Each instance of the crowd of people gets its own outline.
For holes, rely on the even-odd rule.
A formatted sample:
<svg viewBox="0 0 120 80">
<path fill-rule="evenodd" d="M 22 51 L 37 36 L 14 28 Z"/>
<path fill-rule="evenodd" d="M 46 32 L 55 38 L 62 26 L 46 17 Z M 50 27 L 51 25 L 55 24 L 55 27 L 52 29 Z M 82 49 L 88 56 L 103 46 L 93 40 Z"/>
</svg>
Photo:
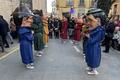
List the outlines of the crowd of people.
<svg viewBox="0 0 120 80">
<path fill-rule="evenodd" d="M 18 35 L 19 39 L 20 47 L 20 51 L 22 59 L 22 61 L 28 69 L 34 69 L 33 46 L 32 48 L 33 41 L 34 43 L 34 48 L 36 56 L 40 57 L 41 56 L 42 56 L 44 48 L 49 46 L 48 45 L 49 38 L 52 39 L 52 38 L 57 39 L 61 39 L 61 42 L 64 43 L 69 39 L 73 41 L 73 44 L 78 44 L 81 39 L 82 39 L 83 43 L 83 53 L 85 56 L 86 63 L 88 67 L 87 68 L 88 74 L 98 74 L 97 68 L 100 66 L 101 58 L 101 44 L 106 47 L 105 48 L 104 52 L 109 52 L 110 44 L 112 40 L 114 45 L 114 41 L 117 41 L 119 45 L 119 49 L 120 47 L 120 24 L 118 18 L 114 17 L 115 18 L 108 21 L 110 22 L 107 22 L 105 14 L 103 14 L 104 12 L 100 9 L 95 9 L 89 10 L 89 11 L 84 17 L 78 18 L 73 18 L 75 17 L 70 18 L 63 16 L 63 18 L 62 19 L 55 17 L 49 17 L 45 15 L 43 15 L 42 10 L 33 10 L 33 12 L 28 9 L 27 7 L 23 6 L 22 6 L 20 10 L 22 11 L 18 12 L 15 12 L 11 15 L 13 16 L 10 21 L 11 27 L 11 34 L 15 39 Z M 10 30 L 9 30 L 7 22 L 2 18 L 4 17 L 0 17 L 0 39 L 2 43 L 2 51 L 4 51 L 4 45 L 6 45 L 6 47 L 9 47 L 9 45 L 7 41 L 6 36 L 10 36 Z M 13 42 L 12 37 L 11 39 L 11 45 Z"/>
<path fill-rule="evenodd" d="M 67 17 L 63 16 L 63 19 L 61 20 L 57 18 L 49 18 L 41 13 L 39 10 L 34 10 L 33 13 L 29 11 L 26 7 L 22 7 L 21 12 L 18 16 L 13 15 L 13 19 L 17 19 L 15 18 L 18 17 L 19 21 L 21 20 L 18 30 L 20 46 L 20 51 L 22 59 L 22 61 L 28 69 L 34 69 L 34 63 L 33 52 L 32 43 L 34 40 L 34 49 L 36 52 L 36 56 L 40 57 L 43 53 L 43 49 L 46 47 L 48 47 L 48 41 L 49 37 L 52 38 L 53 38 L 53 34 L 55 38 L 56 39 L 60 38 L 62 43 L 65 43 L 68 39 L 72 39 L 74 43 L 75 44 L 79 42 L 82 36 L 86 37 L 86 41 L 85 39 L 83 46 L 84 44 L 83 51 L 84 49 L 85 58 L 88 68 L 88 74 L 98 74 L 96 68 L 100 66 L 101 56 L 100 42 L 104 39 L 104 33 L 105 33 L 104 29 L 101 24 L 101 18 L 98 16 L 95 17 L 95 16 L 91 14 L 87 14 L 86 17 L 77 19 L 77 18 L 68 19 Z M 85 28 L 87 29 L 82 29 Z M 70 24 L 69 22 L 70 20 Z M 70 25 L 70 29 L 69 27 Z M 33 30 L 33 34 L 32 32 Z M 18 22 L 17 23 L 18 25 Z M 86 28 L 87 27 L 89 28 Z"/>
<path fill-rule="evenodd" d="M 105 26 L 106 33 L 105 38 L 103 42 L 104 47 L 105 45 L 105 50 L 102 52 L 109 53 L 109 50 L 111 46 L 115 49 L 119 50 L 120 52 L 120 34 L 119 36 L 120 32 L 120 28 L 119 15 L 115 15 L 117 16 L 113 16 L 112 19 L 111 17 L 109 21 Z"/>
<path fill-rule="evenodd" d="M 69 18 L 63 17 L 63 19 L 62 20 L 56 17 L 54 18 L 49 18 L 48 20 L 49 34 L 49 38 L 53 38 L 57 39 L 61 38 L 61 40 L 63 43 L 68 39 L 70 39 L 74 41 L 74 43 L 78 43 L 81 39 L 81 35 L 83 23 L 83 20 L 81 19 L 73 18 L 75 17 Z"/>
</svg>

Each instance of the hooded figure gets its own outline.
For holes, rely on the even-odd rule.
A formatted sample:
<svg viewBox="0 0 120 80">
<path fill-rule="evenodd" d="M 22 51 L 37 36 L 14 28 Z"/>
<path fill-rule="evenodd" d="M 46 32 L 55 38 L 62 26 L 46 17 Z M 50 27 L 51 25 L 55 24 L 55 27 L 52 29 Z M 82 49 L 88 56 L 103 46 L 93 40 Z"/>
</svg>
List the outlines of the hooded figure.
<svg viewBox="0 0 120 80">
<path fill-rule="evenodd" d="M 100 44 L 101 42 L 104 38 L 105 32 L 102 26 L 103 25 L 104 25 L 101 20 L 105 19 L 105 15 L 103 11 L 99 9 L 93 9 L 88 11 L 86 19 L 87 19 L 89 24 L 89 28 L 90 32 L 86 34 L 86 36 L 88 39 L 86 40 L 85 51 L 86 61 L 88 68 L 87 67 L 88 73 L 88 74 L 92 74 L 97 75 L 98 73 L 96 69 L 97 68 L 100 66 L 101 58 L 101 49 Z"/>
<path fill-rule="evenodd" d="M 21 56 L 22 58 L 22 62 L 25 64 L 26 68 L 31 69 L 33 69 L 34 68 L 33 63 L 34 63 L 33 56 L 33 49 L 32 51 L 33 48 L 32 47 L 33 37 L 31 29 L 31 26 L 33 22 L 33 14 L 26 6 L 22 6 L 18 9 L 20 10 L 15 14 L 19 15 L 17 17 L 21 19 L 21 23 L 20 21 L 21 24 L 18 26 L 20 26 L 18 31 L 19 35 L 20 49 Z"/>
<path fill-rule="evenodd" d="M 37 54 L 36 54 L 38 57 L 42 55 L 44 47 L 43 36 L 43 26 L 42 21 L 39 15 L 35 14 L 37 15 L 35 15 L 33 21 L 34 19 L 33 23 L 32 28 L 34 32 L 34 48 L 37 52 Z"/>
</svg>

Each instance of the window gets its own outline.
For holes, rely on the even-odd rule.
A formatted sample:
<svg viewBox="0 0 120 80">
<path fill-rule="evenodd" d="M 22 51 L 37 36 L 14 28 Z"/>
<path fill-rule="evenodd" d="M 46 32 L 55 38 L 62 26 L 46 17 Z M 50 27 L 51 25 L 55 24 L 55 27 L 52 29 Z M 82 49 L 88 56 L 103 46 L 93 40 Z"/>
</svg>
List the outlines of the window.
<svg viewBox="0 0 120 80">
<path fill-rule="evenodd" d="M 74 5 L 74 1 L 72 0 L 67 0 L 66 3 L 67 6 L 73 6 Z"/>
<path fill-rule="evenodd" d="M 79 0 L 79 6 L 84 6 L 84 0 Z"/>
</svg>

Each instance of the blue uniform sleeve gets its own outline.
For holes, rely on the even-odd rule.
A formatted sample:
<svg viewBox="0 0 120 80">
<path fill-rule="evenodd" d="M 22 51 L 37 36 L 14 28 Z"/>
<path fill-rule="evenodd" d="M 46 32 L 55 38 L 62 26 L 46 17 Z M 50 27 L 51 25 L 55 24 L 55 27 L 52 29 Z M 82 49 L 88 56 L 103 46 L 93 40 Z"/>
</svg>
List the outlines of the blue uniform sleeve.
<svg viewBox="0 0 120 80">
<path fill-rule="evenodd" d="M 93 32 L 90 34 L 90 38 L 88 40 L 89 44 L 92 44 L 90 45 L 94 44 L 99 43 L 103 40 L 105 35 L 105 31 L 102 29 L 97 29 L 97 30 Z"/>
</svg>

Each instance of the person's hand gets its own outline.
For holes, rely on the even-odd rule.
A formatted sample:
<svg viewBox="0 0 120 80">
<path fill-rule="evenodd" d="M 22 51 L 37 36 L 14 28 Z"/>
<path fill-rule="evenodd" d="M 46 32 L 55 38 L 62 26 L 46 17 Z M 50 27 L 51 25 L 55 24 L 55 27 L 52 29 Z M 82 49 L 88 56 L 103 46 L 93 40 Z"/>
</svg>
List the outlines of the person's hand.
<svg viewBox="0 0 120 80">
<path fill-rule="evenodd" d="M 55 28 L 55 30 L 58 30 L 58 28 Z"/>
<path fill-rule="evenodd" d="M 50 29 L 51 33 L 53 30 L 54 29 Z"/>
<path fill-rule="evenodd" d="M 85 34 L 86 37 L 90 38 L 90 34 Z"/>
<path fill-rule="evenodd" d="M 83 32 L 80 33 L 82 34 L 80 35 L 85 36 L 85 33 Z"/>
</svg>

